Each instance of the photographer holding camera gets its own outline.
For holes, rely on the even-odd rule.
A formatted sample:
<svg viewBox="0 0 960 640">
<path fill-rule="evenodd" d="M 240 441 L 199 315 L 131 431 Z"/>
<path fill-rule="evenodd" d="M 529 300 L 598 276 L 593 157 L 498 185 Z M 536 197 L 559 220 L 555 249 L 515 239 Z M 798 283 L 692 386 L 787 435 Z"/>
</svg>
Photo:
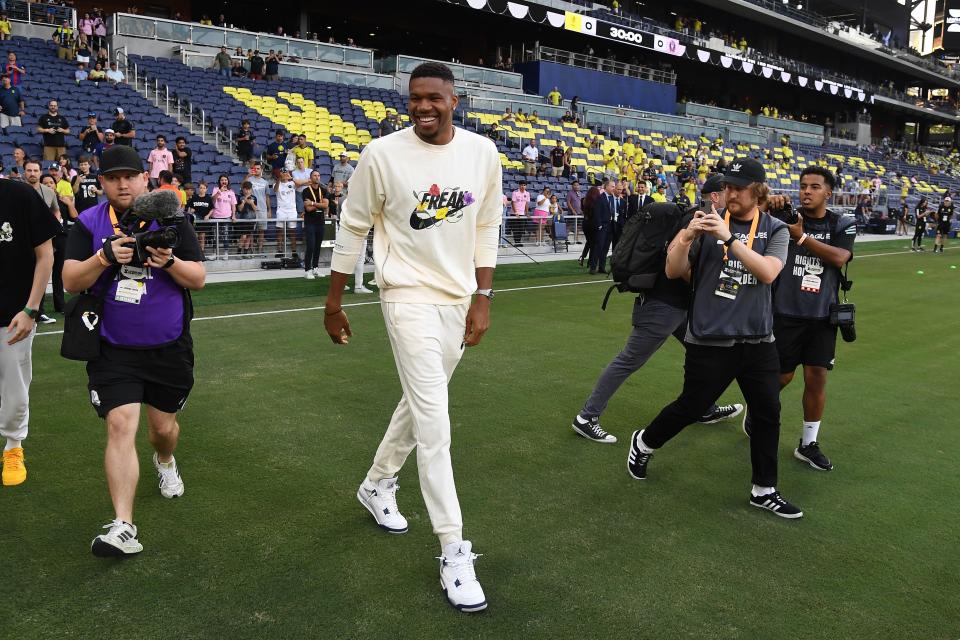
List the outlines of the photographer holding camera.
<svg viewBox="0 0 960 640">
<path fill-rule="evenodd" d="M 688 425 L 698 420 L 713 402 L 735 379 L 754 414 L 754 434 L 750 441 L 752 484 L 749 504 L 784 518 L 802 518 L 803 511 L 783 498 L 776 488 L 780 423 L 777 349 L 774 344 L 771 286 L 781 272 L 787 256 L 788 233 L 784 223 L 760 211 L 758 204 L 767 198 L 766 171 L 758 161 L 747 158 L 734 159 L 724 176 L 726 209 L 724 215 L 697 211 L 687 227 L 679 232 L 668 248 L 665 270 L 667 278 L 682 278 L 694 283 L 687 325 L 683 391 L 675 401 L 663 409 L 645 429 L 633 432 L 627 463 L 629 474 L 636 479 L 646 479 L 650 457 Z"/>
<path fill-rule="evenodd" d="M 803 426 L 801 439 L 793 455 L 816 470 L 829 471 L 834 467 L 820 449 L 818 435 L 824 410 L 827 372 L 833 369 L 838 325 L 830 321 L 839 303 L 839 292 L 846 279 L 841 271 L 852 258 L 856 230 L 855 217 L 834 213 L 826 208 L 836 183 L 831 171 L 818 166 L 808 166 L 800 175 L 800 215 L 790 210 L 788 202 L 781 196 L 770 197 L 771 214 L 787 223 L 790 236 L 786 265 L 774 286 L 774 332 L 780 363 L 780 388 L 784 388 L 791 382 L 798 365 L 803 365 Z M 852 324 L 840 327 L 846 341 L 852 341 L 855 335 Z M 752 413 L 749 406 L 743 424 L 748 437 L 752 430 Z"/>
<path fill-rule="evenodd" d="M 159 477 L 160 494 L 168 499 L 184 493 L 173 455 L 179 436 L 177 417 L 193 385 L 193 350 L 189 327 L 193 309 L 188 291 L 201 289 L 205 282 L 203 256 L 192 228 L 180 213 L 177 195 L 162 190 L 146 195 L 148 178 L 138 153 L 131 147 L 116 145 L 103 153 L 99 179 L 107 200 L 81 213 L 69 236 L 63 276 L 66 288 L 73 294 L 89 289 L 103 302 L 98 314 L 87 310 L 82 319 L 89 331 L 99 328 L 99 355 L 87 362 L 90 401 L 107 426 L 105 469 L 116 518 L 94 539 L 91 552 L 98 556 L 119 556 L 141 552 L 132 515 L 139 470 L 135 441 L 139 424 L 141 404 L 146 404 L 150 442 L 155 450 L 153 461 Z"/>
</svg>

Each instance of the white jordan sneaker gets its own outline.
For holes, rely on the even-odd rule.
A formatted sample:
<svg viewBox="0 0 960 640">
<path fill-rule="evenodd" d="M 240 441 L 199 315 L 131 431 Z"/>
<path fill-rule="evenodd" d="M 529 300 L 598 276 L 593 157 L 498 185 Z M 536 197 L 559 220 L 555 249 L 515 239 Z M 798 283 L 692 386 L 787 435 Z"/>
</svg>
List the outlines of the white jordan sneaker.
<svg viewBox="0 0 960 640">
<path fill-rule="evenodd" d="M 479 556 L 472 552 L 472 543 L 465 540 L 448 544 L 444 549 L 443 556 L 439 556 L 440 564 L 440 583 L 451 605 L 462 612 L 473 613 L 483 611 L 488 607 L 483 590 L 476 576 L 474 567 L 475 561 Z"/>
<path fill-rule="evenodd" d="M 391 534 L 402 534 L 407 532 L 408 528 L 407 520 L 402 516 L 397 506 L 396 495 L 399 487 L 397 477 L 382 479 L 375 483 L 366 478 L 358 489 L 357 498 L 373 516 L 380 527 Z"/>
</svg>

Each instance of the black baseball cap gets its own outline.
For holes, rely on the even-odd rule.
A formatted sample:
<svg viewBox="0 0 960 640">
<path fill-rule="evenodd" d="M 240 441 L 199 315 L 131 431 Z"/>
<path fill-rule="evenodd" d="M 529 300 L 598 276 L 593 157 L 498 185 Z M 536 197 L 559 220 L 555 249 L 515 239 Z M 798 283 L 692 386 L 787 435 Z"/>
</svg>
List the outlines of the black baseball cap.
<svg viewBox="0 0 960 640">
<path fill-rule="evenodd" d="M 701 194 L 705 195 L 710 193 L 719 192 L 724 190 L 724 178 L 723 174 L 717 173 L 713 173 L 708 176 L 701 188 Z"/>
<path fill-rule="evenodd" d="M 736 158 L 727 166 L 726 171 L 722 178 L 724 184 L 731 184 L 737 186 L 743 187 L 755 182 L 762 183 L 766 181 L 766 172 L 762 164 L 756 160 L 749 158 Z"/>
<path fill-rule="evenodd" d="M 105 174 L 116 171 L 131 171 L 139 173 L 145 172 L 142 161 L 136 150 L 131 147 L 120 145 L 116 145 L 111 147 L 103 152 L 100 163 L 99 174 Z"/>
</svg>

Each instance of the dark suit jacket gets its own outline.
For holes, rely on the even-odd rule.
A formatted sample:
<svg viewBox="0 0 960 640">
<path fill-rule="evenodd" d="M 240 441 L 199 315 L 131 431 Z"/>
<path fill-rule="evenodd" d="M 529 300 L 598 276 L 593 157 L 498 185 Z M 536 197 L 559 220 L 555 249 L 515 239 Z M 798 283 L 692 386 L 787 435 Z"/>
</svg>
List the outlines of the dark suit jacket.
<svg viewBox="0 0 960 640">
<path fill-rule="evenodd" d="M 617 209 L 611 208 L 610 199 L 606 193 L 602 192 L 594 203 L 593 210 L 593 219 L 597 227 L 608 225 L 612 225 L 615 219 L 617 210 L 619 210 L 622 201 L 614 196 L 612 199 Z"/>
<path fill-rule="evenodd" d="M 646 194 L 642 197 L 638 194 L 632 194 L 629 198 L 627 213 L 627 220 L 640 211 L 645 206 L 653 201 L 650 195 Z"/>
</svg>

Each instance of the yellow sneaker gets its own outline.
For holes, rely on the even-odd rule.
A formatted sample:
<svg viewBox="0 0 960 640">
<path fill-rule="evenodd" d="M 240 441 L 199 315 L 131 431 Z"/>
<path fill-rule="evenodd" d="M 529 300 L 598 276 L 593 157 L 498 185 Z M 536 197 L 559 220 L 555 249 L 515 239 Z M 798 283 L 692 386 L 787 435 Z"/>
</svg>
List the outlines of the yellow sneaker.
<svg viewBox="0 0 960 640">
<path fill-rule="evenodd" d="M 22 447 L 17 447 L 3 452 L 3 459 L 2 482 L 3 486 L 14 486 L 23 483 L 27 477 L 27 470 L 24 461 L 24 453 Z"/>
</svg>

